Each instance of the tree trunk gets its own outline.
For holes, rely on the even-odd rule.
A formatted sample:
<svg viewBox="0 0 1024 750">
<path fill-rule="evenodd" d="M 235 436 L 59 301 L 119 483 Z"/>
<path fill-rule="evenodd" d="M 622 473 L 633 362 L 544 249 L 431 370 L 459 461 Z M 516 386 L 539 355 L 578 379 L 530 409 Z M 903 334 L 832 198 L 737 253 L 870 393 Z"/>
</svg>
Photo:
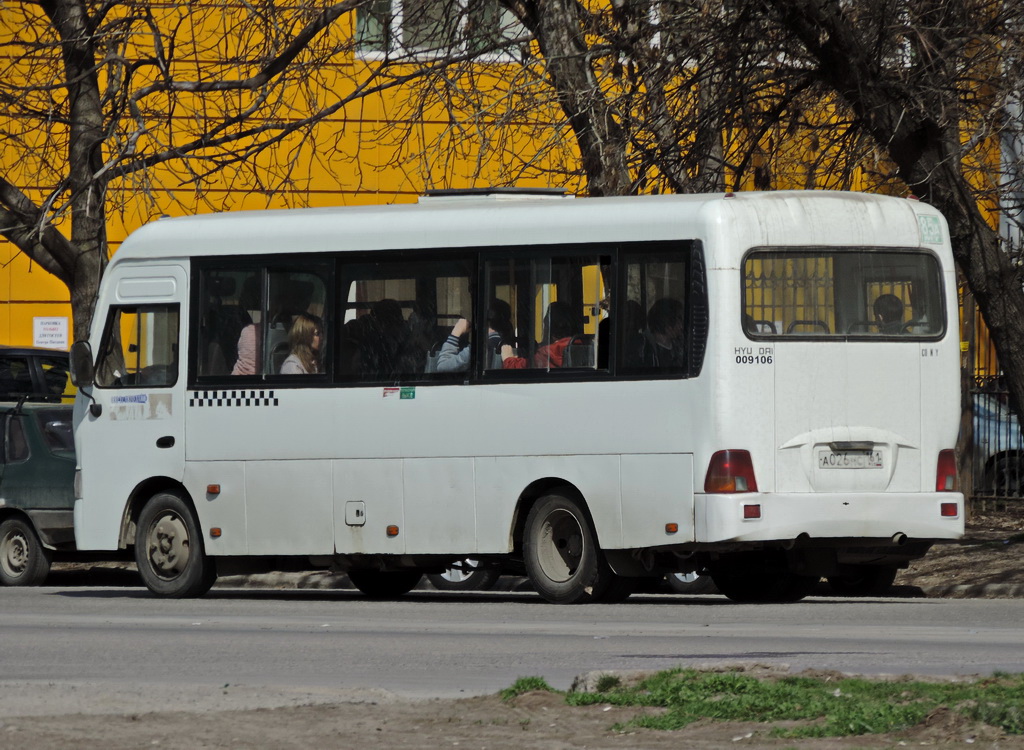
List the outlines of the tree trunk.
<svg viewBox="0 0 1024 750">
<path fill-rule="evenodd" d="M 505 4 L 535 36 L 559 103 L 574 133 L 580 152 L 582 170 L 587 180 L 587 192 L 593 196 L 622 195 L 632 191 L 632 181 L 626 162 L 626 136 L 622 128 L 619 115 L 609 103 L 598 82 L 582 27 L 587 11 L 575 0 L 537 0 L 533 3 L 509 2 Z"/>
<path fill-rule="evenodd" d="M 44 5 L 62 41 L 61 50 L 68 95 L 68 109 L 70 122 L 67 187 L 70 192 L 72 257 L 60 258 L 61 264 L 69 278 L 75 340 L 88 339 L 100 278 L 107 263 L 106 206 L 106 181 L 102 178 L 104 126 L 99 82 L 96 74 L 95 41 L 91 35 L 87 8 L 81 0 L 54 0 Z"/>
</svg>

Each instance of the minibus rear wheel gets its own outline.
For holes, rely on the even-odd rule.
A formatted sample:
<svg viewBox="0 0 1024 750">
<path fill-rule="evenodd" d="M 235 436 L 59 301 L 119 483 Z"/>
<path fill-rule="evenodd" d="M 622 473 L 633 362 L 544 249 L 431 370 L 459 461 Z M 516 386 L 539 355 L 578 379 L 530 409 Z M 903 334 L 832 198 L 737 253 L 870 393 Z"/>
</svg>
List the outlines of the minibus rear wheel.
<svg viewBox="0 0 1024 750">
<path fill-rule="evenodd" d="M 523 551 L 527 573 L 537 592 L 551 603 L 570 604 L 606 601 L 604 597 L 614 579 L 614 574 L 604 558 L 586 512 L 579 501 L 558 493 L 542 496 L 531 509 L 526 520 Z M 626 592 L 613 591 L 611 600 Z"/>
<path fill-rule="evenodd" d="M 781 555 L 755 554 L 741 554 L 724 565 L 712 567 L 710 572 L 712 580 L 720 592 L 732 601 L 739 603 L 784 603 L 800 601 L 811 593 L 819 579 L 814 577 L 800 575 L 789 569 Z"/>
<path fill-rule="evenodd" d="M 214 561 L 205 554 L 202 536 L 192 510 L 182 498 L 171 492 L 161 492 L 147 501 L 138 518 L 134 551 L 138 570 L 146 586 L 157 596 L 172 598 L 198 597 L 206 593 L 217 579 Z"/>
<path fill-rule="evenodd" d="M 441 574 L 429 574 L 427 578 L 436 589 L 442 591 L 480 591 L 492 589 L 500 578 L 501 572 L 498 568 L 483 566 L 480 561 L 472 558 L 466 558 L 450 564 Z"/>
<path fill-rule="evenodd" d="M 838 595 L 851 597 L 880 596 L 888 592 L 894 582 L 898 572 L 897 567 L 881 565 L 860 565 L 857 573 L 834 576 L 829 576 L 827 580 L 833 592 Z"/>
<path fill-rule="evenodd" d="M 351 570 L 348 575 L 351 583 L 365 595 L 375 599 L 389 599 L 403 595 L 415 588 L 422 578 L 422 574 L 417 571 L 388 571 L 366 570 Z"/>
</svg>

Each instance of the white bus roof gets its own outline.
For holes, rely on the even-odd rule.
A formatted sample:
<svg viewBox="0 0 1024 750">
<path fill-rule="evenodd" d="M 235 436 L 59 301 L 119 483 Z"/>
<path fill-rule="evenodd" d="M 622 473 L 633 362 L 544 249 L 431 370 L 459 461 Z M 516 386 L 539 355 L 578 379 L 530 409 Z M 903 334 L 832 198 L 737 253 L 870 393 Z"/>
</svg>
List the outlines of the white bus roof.
<svg viewBox="0 0 1024 750">
<path fill-rule="evenodd" d="M 730 246 L 746 248 L 762 245 L 810 246 L 823 245 L 915 247 L 923 244 L 916 215 L 938 215 L 937 210 L 913 200 L 839 191 L 781 191 L 704 195 L 671 195 L 573 199 L 566 197 L 503 193 L 428 197 L 415 204 L 226 212 L 157 220 L 132 233 L 115 255 L 115 263 L 137 258 L 186 257 L 193 255 L 254 255 L 272 253 L 437 248 L 699 239 L 713 245 L 716 237 L 728 238 Z"/>
</svg>

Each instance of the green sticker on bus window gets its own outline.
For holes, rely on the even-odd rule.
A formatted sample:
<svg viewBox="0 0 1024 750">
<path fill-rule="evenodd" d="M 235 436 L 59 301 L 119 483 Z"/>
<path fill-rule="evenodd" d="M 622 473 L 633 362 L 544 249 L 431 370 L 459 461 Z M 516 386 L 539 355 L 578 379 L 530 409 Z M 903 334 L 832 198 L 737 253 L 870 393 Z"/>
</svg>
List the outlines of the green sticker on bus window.
<svg viewBox="0 0 1024 750">
<path fill-rule="evenodd" d="M 942 244 L 943 240 L 941 225 L 939 218 L 935 216 L 919 215 L 918 218 L 921 242 L 925 244 Z"/>
<path fill-rule="evenodd" d="M 400 399 L 415 399 L 415 387 L 409 386 L 411 387 L 401 387 L 400 392 Z"/>
</svg>

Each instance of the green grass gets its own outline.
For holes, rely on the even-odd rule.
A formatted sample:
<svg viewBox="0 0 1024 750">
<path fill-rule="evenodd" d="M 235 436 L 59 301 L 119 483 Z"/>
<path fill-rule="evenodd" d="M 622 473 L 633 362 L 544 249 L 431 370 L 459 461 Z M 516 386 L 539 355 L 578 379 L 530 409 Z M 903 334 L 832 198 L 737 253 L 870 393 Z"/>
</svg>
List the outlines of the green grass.
<svg viewBox="0 0 1024 750">
<path fill-rule="evenodd" d="M 628 726 L 670 730 L 681 728 L 700 719 L 727 721 L 799 722 L 798 726 L 772 729 L 773 736 L 786 738 L 829 737 L 895 732 L 921 723 L 935 709 L 944 707 L 1012 734 L 1024 734 L 1024 675 L 1000 675 L 974 682 L 879 681 L 859 678 L 830 679 L 801 676 L 761 679 L 739 672 L 710 673 L 691 670 L 673 670 L 656 674 L 633 687 L 624 687 L 614 681 L 598 682 L 602 692 L 567 694 L 567 700 L 571 705 L 607 704 L 664 708 L 665 712 L 655 716 L 642 716 L 630 722 Z"/>
<path fill-rule="evenodd" d="M 503 700 L 507 701 L 521 694 L 533 691 L 541 691 L 556 692 L 542 677 L 520 677 L 514 682 L 512 686 L 501 691 L 500 695 Z"/>
</svg>

